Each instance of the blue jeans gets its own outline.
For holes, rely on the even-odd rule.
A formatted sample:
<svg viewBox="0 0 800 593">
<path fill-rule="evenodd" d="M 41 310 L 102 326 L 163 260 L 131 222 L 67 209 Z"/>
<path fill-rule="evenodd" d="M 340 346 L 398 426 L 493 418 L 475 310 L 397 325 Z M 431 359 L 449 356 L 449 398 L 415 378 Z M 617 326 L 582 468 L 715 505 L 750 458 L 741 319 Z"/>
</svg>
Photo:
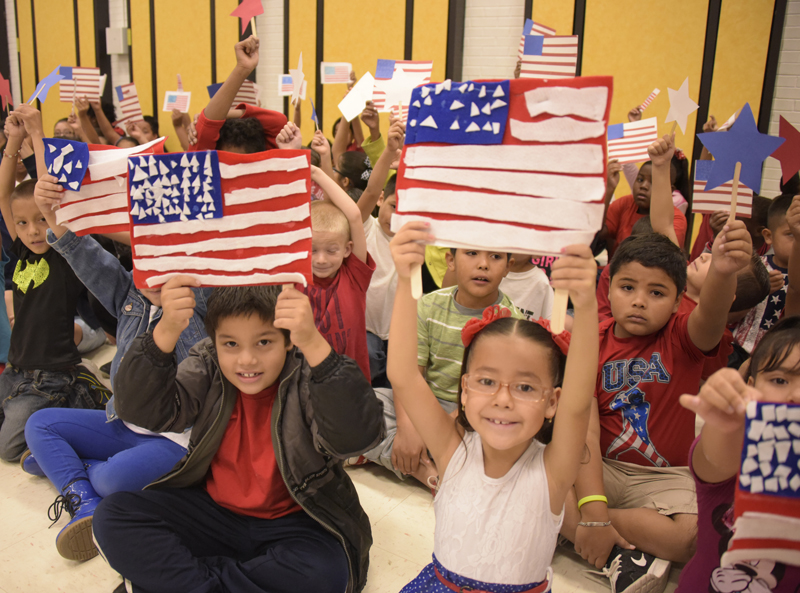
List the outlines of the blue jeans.
<svg viewBox="0 0 800 593">
<path fill-rule="evenodd" d="M 88 479 L 101 498 L 118 491 L 138 491 L 171 470 L 186 453 L 185 448 L 162 436 L 138 434 L 128 429 L 121 420 L 107 422 L 105 412 L 101 410 L 47 409 L 36 412 L 29 420 L 25 429 L 25 437 L 32 454 L 40 467 L 59 492 L 68 484 L 78 478 Z"/>
<path fill-rule="evenodd" d="M 97 406 L 86 384 L 78 380 L 77 367 L 67 371 L 47 371 L 41 370 L 23 371 L 8 365 L 0 376 L 0 395 L 2 402 L 0 409 L 0 458 L 9 461 L 18 461 L 26 447 L 24 431 L 27 420 L 37 411 L 46 408 L 86 408 L 91 409 Z"/>
</svg>

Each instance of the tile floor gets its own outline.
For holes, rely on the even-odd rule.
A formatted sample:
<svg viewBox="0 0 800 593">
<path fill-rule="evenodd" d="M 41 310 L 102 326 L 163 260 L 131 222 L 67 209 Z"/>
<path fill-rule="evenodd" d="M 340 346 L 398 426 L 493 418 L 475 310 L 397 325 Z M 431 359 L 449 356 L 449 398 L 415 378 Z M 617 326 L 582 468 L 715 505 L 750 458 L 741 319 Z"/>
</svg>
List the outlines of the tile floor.
<svg viewBox="0 0 800 593">
<path fill-rule="evenodd" d="M 57 554 L 54 543 L 57 533 L 68 520 L 64 517 L 50 530 L 47 510 L 57 494 L 46 479 L 30 476 L 22 472 L 17 464 L 0 462 L 0 548 L 0 593 L 46 593 L 63 591 L 89 593 L 110 593 L 120 582 L 120 577 L 99 557 L 83 563 L 66 561 Z M 349 469 L 365 510 L 371 520 L 374 542 L 371 552 L 371 567 L 365 593 L 396 593 L 429 562 L 433 546 L 434 513 L 430 494 L 420 487 L 407 483 L 399 483 L 390 472 L 373 465 Z M 605 593 L 609 591 L 608 581 L 586 574 L 587 565 L 574 554 L 559 547 L 553 562 L 555 577 L 553 591 L 557 593 Z M 99 365 L 113 357 L 113 348 L 106 346 L 93 354 L 92 359 Z M 673 569 L 667 592 L 672 593 L 677 583 L 677 570 Z"/>
</svg>

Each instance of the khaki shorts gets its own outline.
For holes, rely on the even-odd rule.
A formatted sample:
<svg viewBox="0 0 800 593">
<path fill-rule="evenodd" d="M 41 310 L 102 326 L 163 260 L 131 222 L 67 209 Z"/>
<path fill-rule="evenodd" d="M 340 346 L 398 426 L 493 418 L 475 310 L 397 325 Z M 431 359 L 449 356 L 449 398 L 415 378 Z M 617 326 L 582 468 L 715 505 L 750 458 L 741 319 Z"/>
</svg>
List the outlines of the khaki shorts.
<svg viewBox="0 0 800 593">
<path fill-rule="evenodd" d="M 609 508 L 616 509 L 648 508 L 653 509 L 666 516 L 677 514 L 697 514 L 697 503 L 694 480 L 688 467 L 669 467 L 663 468 L 649 467 L 613 460 L 603 459 L 604 485 Z"/>
</svg>

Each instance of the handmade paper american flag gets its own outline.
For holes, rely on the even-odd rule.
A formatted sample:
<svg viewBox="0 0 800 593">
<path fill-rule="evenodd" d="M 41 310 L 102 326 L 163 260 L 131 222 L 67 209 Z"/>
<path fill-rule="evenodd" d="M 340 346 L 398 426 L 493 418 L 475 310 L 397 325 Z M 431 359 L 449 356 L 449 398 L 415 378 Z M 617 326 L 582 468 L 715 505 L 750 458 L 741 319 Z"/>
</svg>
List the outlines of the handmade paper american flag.
<svg viewBox="0 0 800 593">
<path fill-rule="evenodd" d="M 578 45 L 578 36 L 554 36 L 548 37 L 536 35 L 527 35 L 525 37 L 520 74 L 520 78 L 534 78 L 555 79 L 575 77 L 577 67 Z"/>
<path fill-rule="evenodd" d="M 291 96 L 293 89 L 293 83 L 291 75 L 287 74 L 282 74 L 278 76 L 278 96 Z"/>
<path fill-rule="evenodd" d="M 163 111 L 172 111 L 174 108 L 184 113 L 188 112 L 191 99 L 191 92 L 186 92 L 178 90 L 165 93 L 165 97 Z"/>
<path fill-rule="evenodd" d="M 321 76 L 320 80 L 322 84 L 341 84 L 350 82 L 350 72 L 352 71 L 352 67 L 350 63 L 340 62 L 322 62 L 320 65 L 320 72 Z"/>
<path fill-rule="evenodd" d="M 518 56 L 521 60 L 524 52 L 525 40 L 526 35 L 540 35 L 548 37 L 556 35 L 556 30 L 540 23 L 536 23 L 531 19 L 526 19 L 522 34 L 520 39 L 520 43 L 518 51 Z"/>
<path fill-rule="evenodd" d="M 197 278 L 206 286 L 306 283 L 311 280 L 310 169 L 308 152 L 299 150 L 274 150 L 267 152 L 245 155 L 213 151 L 168 154 L 128 159 L 131 230 L 135 285 L 140 288 L 160 286 L 175 274 L 189 274 Z"/>
<path fill-rule="evenodd" d="M 244 103 L 249 105 L 258 106 L 258 98 L 260 91 L 260 87 L 247 78 L 242 84 L 235 97 L 233 103 L 234 107 L 240 103 Z M 217 84 L 208 85 L 207 88 L 210 98 L 214 96 L 221 87 L 223 83 L 215 83 Z"/>
<path fill-rule="evenodd" d="M 766 559 L 794 566 L 800 566 L 800 461 L 800 404 L 779 404 L 753 401 L 747 404 L 744 445 L 734 504 L 734 533 L 721 560 L 722 567 L 741 562 Z"/>
<path fill-rule="evenodd" d="M 380 112 L 386 112 L 390 111 L 391 107 L 386 105 L 386 98 L 387 94 L 382 82 L 393 79 L 395 70 L 402 69 L 406 75 L 414 81 L 416 85 L 426 84 L 430 82 L 432 73 L 433 61 L 387 60 L 379 59 L 375 74 L 374 90 L 372 99 L 374 107 Z"/>
<path fill-rule="evenodd" d="M 84 155 L 79 148 L 64 155 L 61 163 L 51 171 L 48 165 L 48 172 L 60 178 L 63 172 L 67 172 L 66 186 L 60 209 L 56 211 L 56 221 L 79 235 L 121 232 L 128 232 L 130 224 L 127 203 L 127 160 L 130 155 L 163 152 L 164 137 L 146 144 L 127 149 L 120 149 L 105 145 L 88 145 L 88 163 L 83 161 Z M 76 191 L 71 189 L 76 187 L 68 169 L 74 174 L 84 168 L 86 172 Z"/>
<path fill-rule="evenodd" d="M 638 121 L 612 125 L 608 126 L 608 159 L 618 159 L 621 164 L 643 162 L 650 160 L 647 150 L 650 145 L 658 139 L 657 118 L 654 117 Z"/>
<path fill-rule="evenodd" d="M 115 88 L 122 116 L 115 124 L 123 127 L 130 123 L 143 120 L 143 113 L 140 105 L 136 88 L 134 83 L 127 84 L 118 86 Z"/>
<path fill-rule="evenodd" d="M 59 96 L 61 102 L 71 103 L 77 98 L 84 97 L 88 99 L 99 99 L 101 90 L 101 77 L 99 68 L 87 67 L 67 67 L 61 66 L 58 71 L 64 78 L 59 82 L 60 88 Z"/>
<path fill-rule="evenodd" d="M 730 212 L 732 185 L 732 180 L 708 191 L 704 190 L 714 161 L 698 159 L 695 163 L 695 175 L 693 189 L 692 212 L 699 213 L 712 213 L 718 211 Z M 749 188 L 739 183 L 738 190 L 736 215 L 745 218 L 751 218 L 753 191 Z"/>
<path fill-rule="evenodd" d="M 590 77 L 558 81 L 524 80 L 430 84 L 414 89 L 397 184 L 397 211 L 392 218 L 392 230 L 397 231 L 409 220 L 428 221 L 438 246 L 465 247 L 523 253 L 558 254 L 565 245 L 590 242 L 602 225 L 606 164 L 606 128 L 611 102 L 612 78 Z"/>
</svg>

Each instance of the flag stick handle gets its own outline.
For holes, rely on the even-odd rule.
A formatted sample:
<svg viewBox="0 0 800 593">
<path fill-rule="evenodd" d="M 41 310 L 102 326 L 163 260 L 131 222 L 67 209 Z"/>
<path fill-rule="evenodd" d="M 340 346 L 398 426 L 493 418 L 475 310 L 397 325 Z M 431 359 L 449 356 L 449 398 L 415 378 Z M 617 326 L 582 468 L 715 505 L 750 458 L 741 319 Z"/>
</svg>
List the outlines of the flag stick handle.
<svg viewBox="0 0 800 593">
<path fill-rule="evenodd" d="M 550 328 L 553 335 L 557 335 L 563 332 L 565 328 L 565 321 L 568 302 L 568 290 L 557 288 L 555 290 L 550 323 Z"/>
<path fill-rule="evenodd" d="M 732 223 L 735 219 L 738 199 L 738 190 L 741 168 L 741 162 L 737 162 L 735 166 L 734 176 L 732 184 L 731 201 L 730 213 L 728 221 L 728 224 Z"/>
<path fill-rule="evenodd" d="M 253 16 L 250 21 L 251 29 L 251 33 L 254 37 L 258 38 L 258 36 L 256 28 L 255 18 Z"/>
<path fill-rule="evenodd" d="M 37 89 L 34 95 L 27 104 L 32 105 L 37 98 L 44 86 L 43 85 L 38 88 Z"/>
<path fill-rule="evenodd" d="M 422 287 L 422 282 L 421 265 L 416 264 L 412 265 L 410 270 L 411 274 L 410 278 L 411 290 L 412 297 L 416 300 L 420 300 L 418 299 L 421 298 L 423 292 Z"/>
<path fill-rule="evenodd" d="M 677 119 L 673 124 L 670 134 L 670 135 L 674 135 L 678 124 Z"/>
</svg>

